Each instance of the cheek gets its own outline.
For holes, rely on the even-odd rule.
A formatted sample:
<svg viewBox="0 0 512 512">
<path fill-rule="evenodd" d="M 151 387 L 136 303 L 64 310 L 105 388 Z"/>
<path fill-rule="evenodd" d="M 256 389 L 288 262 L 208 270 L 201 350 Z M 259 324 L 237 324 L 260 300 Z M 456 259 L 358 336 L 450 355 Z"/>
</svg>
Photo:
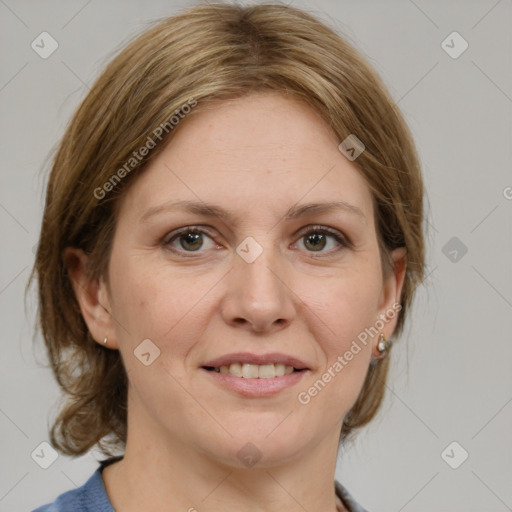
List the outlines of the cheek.
<svg viewBox="0 0 512 512">
<path fill-rule="evenodd" d="M 316 316 L 318 325 L 324 324 L 326 348 L 330 354 L 343 352 L 359 334 L 372 326 L 377 319 L 378 307 L 382 284 L 382 279 L 378 265 L 371 262 L 365 265 L 361 265 L 359 269 L 349 267 L 339 274 L 328 279 L 325 283 L 304 289 L 305 302 Z"/>
<path fill-rule="evenodd" d="M 192 340 L 201 332 L 200 311 L 208 301 L 208 292 L 214 285 L 219 276 L 195 276 L 189 273 L 170 272 L 167 266 L 148 257 L 141 256 L 119 260 L 119 264 L 112 271 L 112 292 L 115 298 L 114 313 L 119 324 L 118 334 L 121 345 L 133 348 L 143 340 L 149 338 L 159 347 L 162 352 L 183 353 L 187 351 Z"/>
<path fill-rule="evenodd" d="M 364 383 L 370 363 L 372 347 L 372 339 L 366 330 L 374 323 L 376 307 L 375 287 L 366 285 L 357 279 L 345 279 L 338 286 L 327 289 L 321 302 L 312 307 L 312 314 L 308 315 L 314 327 L 315 338 L 318 343 L 318 349 L 321 353 L 320 359 L 322 364 L 313 380 L 300 389 L 297 398 L 299 403 L 305 407 L 304 412 L 317 411 L 311 417 L 319 417 L 327 425 L 338 424 L 354 404 Z"/>
<path fill-rule="evenodd" d="M 328 280 L 326 284 L 303 288 L 304 301 L 310 310 L 307 317 L 311 323 L 310 329 L 314 334 L 321 352 L 322 367 L 319 371 L 318 379 L 313 383 L 313 387 L 305 390 L 302 403 L 313 400 L 326 411 L 332 409 L 334 417 L 341 411 L 348 411 L 355 401 L 364 382 L 371 358 L 372 342 L 374 333 L 371 329 L 378 318 L 377 313 L 382 280 L 378 261 L 373 259 L 356 269 L 353 267 Z"/>
</svg>

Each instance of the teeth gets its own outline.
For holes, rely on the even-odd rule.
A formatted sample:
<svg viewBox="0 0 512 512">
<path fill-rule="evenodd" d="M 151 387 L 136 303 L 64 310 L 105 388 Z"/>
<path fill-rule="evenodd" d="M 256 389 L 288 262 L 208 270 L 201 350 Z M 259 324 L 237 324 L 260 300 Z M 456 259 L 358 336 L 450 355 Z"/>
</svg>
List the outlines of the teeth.
<svg viewBox="0 0 512 512">
<path fill-rule="evenodd" d="M 245 378 L 252 378 L 250 379 L 258 378 L 258 367 L 257 365 L 247 364 L 243 364 L 242 367 L 242 377 Z"/>
<path fill-rule="evenodd" d="M 215 368 L 215 371 L 225 374 L 229 374 L 237 377 L 241 377 L 249 379 L 253 379 L 257 378 L 266 379 L 278 377 L 292 373 L 295 369 L 291 366 L 286 366 L 283 364 L 268 364 L 262 365 L 246 364 L 234 363 L 228 366 L 222 366 L 219 368 Z"/>
<path fill-rule="evenodd" d="M 275 374 L 277 377 L 282 376 L 285 374 L 285 365 L 283 364 L 276 364 L 275 367 Z M 293 372 L 293 369 L 292 370 Z"/>
<path fill-rule="evenodd" d="M 242 371 L 242 365 L 238 363 L 234 363 L 229 366 L 228 370 L 230 374 L 235 376 L 237 377 L 241 377 L 243 376 Z"/>
<path fill-rule="evenodd" d="M 257 371 L 258 377 L 264 379 L 273 378 L 276 376 L 276 372 L 275 365 L 273 364 L 268 364 L 266 365 L 261 365 L 257 367 Z"/>
</svg>

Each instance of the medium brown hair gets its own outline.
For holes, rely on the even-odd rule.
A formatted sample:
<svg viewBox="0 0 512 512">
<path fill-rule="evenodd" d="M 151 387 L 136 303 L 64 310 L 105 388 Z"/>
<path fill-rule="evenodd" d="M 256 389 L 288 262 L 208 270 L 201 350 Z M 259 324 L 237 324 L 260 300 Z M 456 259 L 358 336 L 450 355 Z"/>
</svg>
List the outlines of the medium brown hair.
<svg viewBox="0 0 512 512">
<path fill-rule="evenodd" d="M 372 191 L 379 248 L 385 273 L 390 271 L 390 251 L 401 246 L 407 248 L 407 265 L 395 335 L 400 335 L 416 289 L 424 277 L 423 188 L 420 164 L 409 129 L 381 79 L 355 47 L 322 22 L 302 10 L 279 3 L 244 7 L 220 3 L 194 6 L 161 21 L 130 42 L 105 68 L 75 113 L 57 149 L 46 190 L 46 201 L 35 263 L 29 285 L 37 273 L 39 305 L 38 317 L 53 372 L 67 399 L 51 427 L 50 440 L 60 452 L 78 457 L 96 445 L 108 456 L 125 447 L 127 431 L 127 378 L 119 351 L 106 349 L 92 339 L 79 308 L 63 257 L 65 247 L 81 247 L 89 256 L 91 276 L 106 278 L 119 201 L 124 190 L 161 150 L 180 126 L 187 122 L 186 118 L 172 130 L 168 130 L 154 148 L 127 171 L 127 163 L 159 125 L 164 124 L 191 99 L 198 105 L 187 115 L 194 116 L 210 103 L 241 97 L 255 91 L 274 91 L 304 102 L 320 114 L 341 141 L 354 133 L 367 147 L 354 162 Z M 384 393 L 389 357 L 371 365 L 357 400 L 345 417 L 340 437 L 342 443 L 351 431 L 368 423 L 379 409 Z M 98 200 L 99 190 L 116 175 L 122 177 Z"/>
</svg>

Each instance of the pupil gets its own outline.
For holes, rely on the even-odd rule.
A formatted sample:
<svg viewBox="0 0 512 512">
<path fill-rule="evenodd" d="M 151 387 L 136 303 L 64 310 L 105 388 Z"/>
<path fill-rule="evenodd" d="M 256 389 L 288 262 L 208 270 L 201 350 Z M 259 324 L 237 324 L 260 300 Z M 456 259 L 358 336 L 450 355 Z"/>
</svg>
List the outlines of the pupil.
<svg viewBox="0 0 512 512">
<path fill-rule="evenodd" d="M 321 250 L 325 245 L 325 236 L 322 234 L 315 233 L 317 234 L 312 234 L 307 237 L 307 240 L 306 245 L 308 245 L 308 241 L 313 239 L 317 241 L 315 242 L 323 242 L 323 245 L 319 246 Z M 313 245 L 313 249 L 317 248 L 319 247 L 314 241 Z"/>
<path fill-rule="evenodd" d="M 200 241 L 201 234 L 195 233 L 189 233 L 183 236 L 182 237 L 182 244 L 181 244 L 184 249 L 187 249 L 183 243 L 183 240 L 186 240 L 184 244 L 188 244 L 191 240 L 192 238 L 192 244 L 193 244 L 199 240 L 200 240 L 199 244 L 194 247 L 188 247 L 188 249 L 196 250 L 200 248 L 202 245 L 202 241 L 201 239 Z"/>
</svg>

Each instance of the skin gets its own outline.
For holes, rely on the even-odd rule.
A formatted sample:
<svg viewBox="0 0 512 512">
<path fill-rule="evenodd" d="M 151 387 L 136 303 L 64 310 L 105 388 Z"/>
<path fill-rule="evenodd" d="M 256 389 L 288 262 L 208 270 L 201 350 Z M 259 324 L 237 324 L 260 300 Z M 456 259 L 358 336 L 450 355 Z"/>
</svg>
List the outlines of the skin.
<svg viewBox="0 0 512 512">
<path fill-rule="evenodd" d="M 302 512 L 306 509 L 336 512 L 334 482 L 339 435 L 344 417 L 357 398 L 371 359 L 377 357 L 377 335 L 305 406 L 298 402 L 297 394 L 308 389 L 349 348 L 356 336 L 399 302 L 406 265 L 404 248 L 391 254 L 396 265 L 387 279 L 382 274 L 370 190 L 354 164 L 336 148 L 340 142 L 322 119 L 306 105 L 274 93 L 259 93 L 217 105 L 184 120 L 172 140 L 122 197 L 109 268 L 109 281 L 87 277 L 84 252 L 70 247 L 65 253 L 82 314 L 95 340 L 102 345 L 106 335 L 109 349 L 120 350 L 128 375 L 128 437 L 124 459 L 107 467 L 102 474 L 113 507 L 120 512 L 173 510 Z M 298 384 L 268 398 L 246 398 L 218 386 L 200 367 L 208 360 L 237 351 L 262 353 L 280 352 L 301 358 L 311 368 Z M 176 200 L 204 201 L 231 210 L 237 221 L 174 211 L 160 212 L 141 222 L 141 217 L 152 207 Z M 289 220 L 282 219 L 287 209 L 296 204 L 342 200 L 360 208 L 365 218 L 340 210 Z M 351 241 L 351 246 L 342 245 L 329 235 L 318 243 L 301 231 L 314 224 L 333 228 Z M 160 349 L 160 356 L 146 367 L 132 352 L 147 337 Z M 235 250 L 250 235 L 264 250 L 253 263 L 246 263 Z M 209 231 L 197 243 L 183 237 L 168 241 L 178 228 L 201 225 Z M 249 469 L 236 454 L 249 441 L 262 453 L 262 458 Z M 386 319 L 382 333 L 391 338 L 398 315 Z"/>
</svg>

